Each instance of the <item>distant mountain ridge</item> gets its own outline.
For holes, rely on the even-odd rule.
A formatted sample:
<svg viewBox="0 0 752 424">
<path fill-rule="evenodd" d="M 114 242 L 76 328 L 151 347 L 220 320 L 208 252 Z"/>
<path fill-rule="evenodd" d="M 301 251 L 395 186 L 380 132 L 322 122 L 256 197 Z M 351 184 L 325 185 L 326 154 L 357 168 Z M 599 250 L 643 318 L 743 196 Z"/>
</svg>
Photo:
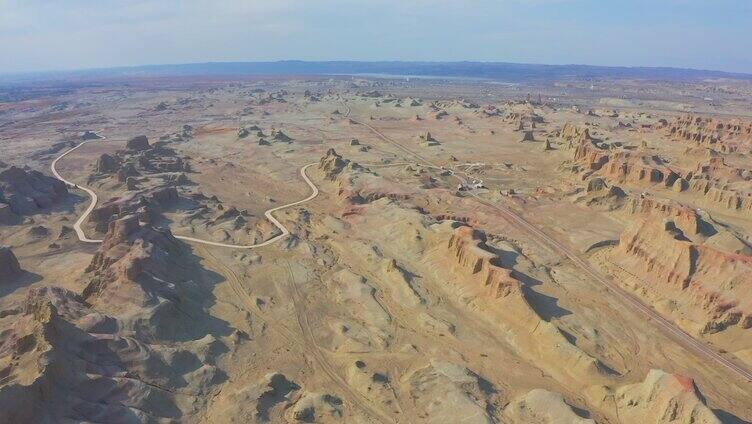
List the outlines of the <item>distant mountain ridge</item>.
<svg viewBox="0 0 752 424">
<path fill-rule="evenodd" d="M 709 78 L 723 78 L 752 80 L 752 74 L 705 70 L 663 67 L 628 67 L 581 65 L 549 65 L 497 62 L 421 62 L 387 61 L 364 62 L 358 61 L 309 61 L 287 60 L 268 62 L 215 62 L 104 68 L 67 71 L 57 71 L 10 74 L 0 74 L 0 83 L 7 82 L 51 79 L 167 76 L 188 76 L 213 75 L 222 76 L 239 75 L 339 75 L 380 74 L 406 76 L 446 77 L 457 78 L 476 78 L 509 81 L 598 78 L 628 78 L 658 80 L 693 80 Z"/>
</svg>

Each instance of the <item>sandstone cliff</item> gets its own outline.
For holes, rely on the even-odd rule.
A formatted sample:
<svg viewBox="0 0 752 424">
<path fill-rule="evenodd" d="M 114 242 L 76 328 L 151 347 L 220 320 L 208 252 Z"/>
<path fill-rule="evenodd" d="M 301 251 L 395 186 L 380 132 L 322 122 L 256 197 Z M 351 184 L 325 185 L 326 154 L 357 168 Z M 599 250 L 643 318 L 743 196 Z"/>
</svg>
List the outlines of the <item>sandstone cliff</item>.
<svg viewBox="0 0 752 424">
<path fill-rule="evenodd" d="M 679 423 L 714 424 L 722 423 L 715 415 L 712 410 L 705 405 L 702 396 L 691 378 L 667 373 L 661 370 L 651 369 L 647 375 L 644 381 L 622 386 L 614 390 L 607 390 L 605 395 L 600 400 L 603 406 L 616 404 L 620 421 L 626 423 L 654 423 L 658 424 Z"/>
<path fill-rule="evenodd" d="M 701 332 L 718 332 L 734 324 L 746 328 L 752 327 L 752 256 L 725 252 L 715 248 L 690 241 L 671 219 L 662 221 L 654 218 L 636 222 L 622 234 L 618 247 L 613 254 L 614 261 L 638 277 L 636 283 L 657 299 L 669 298 L 679 311 L 698 324 L 697 330 Z"/>
<path fill-rule="evenodd" d="M 456 277 L 453 289 L 464 303 L 481 310 L 492 317 L 505 327 L 511 329 L 513 335 L 508 336 L 523 355 L 535 361 L 558 364 L 554 371 L 559 380 L 582 384 L 585 375 L 590 382 L 607 381 L 610 376 L 609 371 L 596 359 L 590 356 L 568 341 L 554 324 L 541 318 L 527 300 L 524 284 L 517 278 L 516 271 L 499 266 L 500 260 L 486 245 L 485 234 L 467 226 L 461 226 L 454 230 L 447 244 L 448 251 L 455 263 L 449 267 L 455 270 Z"/>
<path fill-rule="evenodd" d="M 57 287 L 37 287 L 30 289 L 20 307 L 0 314 L 0 379 L 0 421 L 16 423 L 29 422 L 174 422 L 183 420 L 205 406 L 206 396 L 225 376 L 215 364 L 216 358 L 228 349 L 212 333 L 204 303 L 208 295 L 200 285 L 202 271 L 193 261 L 184 247 L 168 233 L 138 223 L 134 216 L 114 221 L 102 245 L 89 266 L 88 283 L 81 294 Z"/>
<path fill-rule="evenodd" d="M 592 142 L 592 139 L 589 133 L 589 129 L 586 127 L 581 127 L 567 122 L 559 132 L 559 138 L 563 141 L 567 142 L 568 147 L 571 148 L 587 142 Z"/>
<path fill-rule="evenodd" d="M 745 122 L 738 120 L 722 120 L 715 118 L 706 118 L 697 116 L 687 115 L 676 119 L 666 125 L 667 134 L 675 139 L 687 142 L 692 142 L 706 146 L 711 146 L 725 153 L 742 152 L 749 152 L 752 147 L 752 122 Z"/>
<path fill-rule="evenodd" d="M 336 182 L 338 186 L 338 196 L 345 200 L 346 214 L 354 212 L 359 204 L 366 203 L 385 197 L 395 200 L 408 199 L 410 189 L 402 184 L 391 183 L 375 174 L 368 169 L 339 155 L 334 149 L 329 149 L 327 153 L 319 162 L 319 169 L 323 171 L 326 178 Z"/>
<path fill-rule="evenodd" d="M 137 215 L 140 220 L 144 222 L 154 222 L 159 212 L 173 205 L 178 201 L 179 197 L 177 190 L 174 186 L 168 186 L 164 187 L 159 187 L 111 199 L 94 209 L 88 217 L 89 222 L 95 223 L 97 230 L 102 232 L 106 231 L 111 220 L 130 215 Z"/>
<path fill-rule="evenodd" d="M 573 156 L 571 169 L 583 179 L 596 175 L 618 184 L 626 184 L 636 187 L 656 186 L 671 189 L 679 192 L 686 191 L 698 193 L 708 204 L 738 213 L 747 213 L 752 211 L 752 192 L 742 186 L 733 186 L 734 181 L 744 183 L 749 176 L 740 169 L 729 169 L 725 167 L 722 158 L 713 159 L 707 164 L 700 165 L 697 171 L 689 172 L 674 168 L 658 156 L 623 150 L 605 150 L 587 141 L 576 146 Z"/>
</svg>

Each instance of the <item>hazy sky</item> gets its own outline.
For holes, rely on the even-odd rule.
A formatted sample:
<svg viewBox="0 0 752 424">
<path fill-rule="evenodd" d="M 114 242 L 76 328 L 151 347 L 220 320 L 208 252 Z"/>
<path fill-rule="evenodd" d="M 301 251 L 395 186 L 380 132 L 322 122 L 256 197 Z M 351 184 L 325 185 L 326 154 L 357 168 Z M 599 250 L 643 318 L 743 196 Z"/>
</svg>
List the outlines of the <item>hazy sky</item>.
<svg viewBox="0 0 752 424">
<path fill-rule="evenodd" d="M 70 69 L 130 65 L 220 61 L 247 61 L 293 59 L 312 60 L 467 60 L 567 64 L 688 67 L 752 73 L 752 0 L 335 0 L 130 0 L 0 0 L 0 73 L 35 70 Z"/>
</svg>

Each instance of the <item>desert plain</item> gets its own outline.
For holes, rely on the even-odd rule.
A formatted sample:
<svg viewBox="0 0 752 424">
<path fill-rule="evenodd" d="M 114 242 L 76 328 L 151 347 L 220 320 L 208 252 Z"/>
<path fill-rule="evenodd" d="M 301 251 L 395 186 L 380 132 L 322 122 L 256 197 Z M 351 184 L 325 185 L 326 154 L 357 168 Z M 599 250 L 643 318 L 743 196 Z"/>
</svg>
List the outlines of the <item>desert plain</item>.
<svg viewBox="0 0 752 424">
<path fill-rule="evenodd" d="M 225 77 L 123 78 L 65 85 L 25 86 L 5 91 L 0 117 L 0 423 L 120 422 L 191 423 L 292 422 L 358 423 L 744 423 L 752 416 L 752 82 L 728 80 L 677 82 L 610 80 L 500 84 L 487 81 L 332 76 L 328 77 Z"/>
</svg>

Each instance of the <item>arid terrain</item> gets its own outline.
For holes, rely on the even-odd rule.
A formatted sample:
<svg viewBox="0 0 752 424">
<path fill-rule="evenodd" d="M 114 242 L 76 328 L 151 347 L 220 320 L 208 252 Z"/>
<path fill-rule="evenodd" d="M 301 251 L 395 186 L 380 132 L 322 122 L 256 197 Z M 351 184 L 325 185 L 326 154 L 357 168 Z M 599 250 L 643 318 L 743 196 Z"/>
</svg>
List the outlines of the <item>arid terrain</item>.
<svg viewBox="0 0 752 424">
<path fill-rule="evenodd" d="M 132 422 L 175 423 L 742 423 L 752 421 L 752 81 L 718 79 L 672 82 L 603 79 L 503 84 L 491 81 L 342 77 L 113 78 L 66 86 L 30 84 L 6 91 L 0 104 L 0 423 Z"/>
</svg>

